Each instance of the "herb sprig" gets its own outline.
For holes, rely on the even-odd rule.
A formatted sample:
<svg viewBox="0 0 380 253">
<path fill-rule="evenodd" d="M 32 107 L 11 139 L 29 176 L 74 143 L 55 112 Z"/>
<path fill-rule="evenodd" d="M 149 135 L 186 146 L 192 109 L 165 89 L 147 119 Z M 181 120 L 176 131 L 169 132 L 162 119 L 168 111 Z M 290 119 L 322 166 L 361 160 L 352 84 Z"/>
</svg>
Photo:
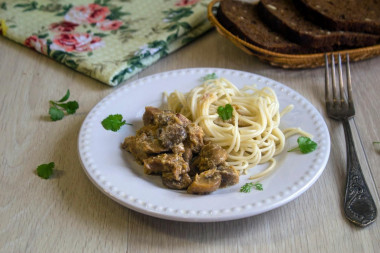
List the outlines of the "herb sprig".
<svg viewBox="0 0 380 253">
<path fill-rule="evenodd" d="M 218 78 L 216 74 L 214 73 L 210 73 L 212 74 L 208 74 L 202 78 L 203 81 L 212 80 L 213 79 L 217 79 Z"/>
<path fill-rule="evenodd" d="M 119 130 L 123 125 L 133 125 L 131 124 L 126 122 L 123 118 L 121 114 L 113 114 L 115 115 L 110 115 L 101 122 L 102 125 L 106 130 L 110 130 L 115 132 Z"/>
<path fill-rule="evenodd" d="M 70 95 L 70 90 L 68 89 L 65 95 L 60 100 L 56 101 L 50 100 L 49 102 L 51 106 L 49 109 L 49 114 L 52 121 L 57 121 L 62 119 L 65 115 L 64 110 L 68 114 L 74 114 L 79 107 L 79 105 L 77 101 L 71 101 L 65 102 L 69 99 Z"/>
<path fill-rule="evenodd" d="M 254 183 L 252 182 L 248 182 L 250 183 L 247 183 L 241 187 L 240 192 L 249 193 L 253 188 L 260 191 L 263 191 L 263 188 L 262 184 L 258 182 Z"/>
<path fill-rule="evenodd" d="M 42 164 L 37 167 L 36 171 L 38 176 L 44 179 L 46 179 L 50 178 L 53 173 L 53 170 L 55 166 L 55 163 L 53 162 L 51 162 L 47 164 Z"/>
<path fill-rule="evenodd" d="M 298 151 L 298 150 L 302 153 L 306 154 L 311 152 L 315 150 L 317 147 L 317 143 L 313 141 L 309 138 L 304 136 L 300 136 L 297 140 L 298 145 L 299 146 L 292 149 L 288 150 L 288 152 Z"/>
<path fill-rule="evenodd" d="M 224 121 L 227 120 L 231 119 L 233 114 L 233 106 L 232 108 L 231 104 L 226 104 L 225 107 L 221 106 L 218 107 L 217 112 L 219 114 L 220 118 L 222 118 Z"/>
</svg>

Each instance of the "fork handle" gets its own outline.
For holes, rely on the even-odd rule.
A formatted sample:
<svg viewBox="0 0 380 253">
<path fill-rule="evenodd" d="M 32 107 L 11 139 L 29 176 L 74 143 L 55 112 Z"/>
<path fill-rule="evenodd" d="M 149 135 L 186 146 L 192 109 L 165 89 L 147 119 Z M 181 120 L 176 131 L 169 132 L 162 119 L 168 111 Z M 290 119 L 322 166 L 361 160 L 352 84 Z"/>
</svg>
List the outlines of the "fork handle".
<svg viewBox="0 0 380 253">
<path fill-rule="evenodd" d="M 375 203 L 367 185 L 364 177 L 362 171 L 355 148 L 352 134 L 348 118 L 343 120 L 343 125 L 345 134 L 347 154 L 347 177 L 345 193 L 344 204 L 344 211 L 347 218 L 348 219 L 355 224 L 363 227 L 368 225 L 375 221 L 377 214 L 377 209 Z"/>
</svg>

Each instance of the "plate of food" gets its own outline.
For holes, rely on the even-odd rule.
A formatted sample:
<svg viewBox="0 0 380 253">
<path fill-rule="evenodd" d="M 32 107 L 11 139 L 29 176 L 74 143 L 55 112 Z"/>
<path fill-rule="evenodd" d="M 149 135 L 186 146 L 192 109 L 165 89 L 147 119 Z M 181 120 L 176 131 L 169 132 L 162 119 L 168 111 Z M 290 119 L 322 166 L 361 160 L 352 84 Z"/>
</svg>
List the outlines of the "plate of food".
<svg viewBox="0 0 380 253">
<path fill-rule="evenodd" d="M 238 219 L 260 214 L 281 206 L 296 198 L 312 186 L 323 172 L 330 153 L 330 136 L 323 118 L 312 104 L 300 94 L 281 83 L 256 74 L 235 70 L 215 68 L 189 68 L 160 73 L 134 81 L 119 88 L 103 99 L 90 111 L 83 123 L 79 133 L 78 148 L 81 163 L 87 176 L 104 194 L 126 207 L 144 214 L 165 219 L 190 222 L 212 222 Z"/>
</svg>

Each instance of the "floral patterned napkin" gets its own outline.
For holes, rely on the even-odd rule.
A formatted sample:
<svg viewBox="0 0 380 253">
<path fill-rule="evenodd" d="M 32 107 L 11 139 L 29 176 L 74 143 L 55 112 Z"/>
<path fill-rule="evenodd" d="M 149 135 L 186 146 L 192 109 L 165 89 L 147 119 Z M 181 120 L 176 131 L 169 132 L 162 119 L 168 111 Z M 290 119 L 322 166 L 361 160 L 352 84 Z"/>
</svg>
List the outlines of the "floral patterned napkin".
<svg viewBox="0 0 380 253">
<path fill-rule="evenodd" d="M 69 0 L 44 0 L 28 1 L 0 0 L 0 34 L 50 57 L 66 66 L 90 76 L 112 86 L 117 85 L 158 60 L 168 54 L 188 43 L 212 27 L 207 20 L 207 5 L 210 0 Z"/>
</svg>

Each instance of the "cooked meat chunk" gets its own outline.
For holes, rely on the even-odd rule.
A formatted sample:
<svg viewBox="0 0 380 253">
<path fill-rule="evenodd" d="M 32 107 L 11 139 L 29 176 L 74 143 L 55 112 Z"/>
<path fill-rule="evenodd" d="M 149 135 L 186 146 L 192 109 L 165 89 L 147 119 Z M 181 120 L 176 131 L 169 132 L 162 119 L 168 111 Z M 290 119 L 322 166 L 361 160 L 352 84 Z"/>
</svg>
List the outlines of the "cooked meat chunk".
<svg viewBox="0 0 380 253">
<path fill-rule="evenodd" d="M 199 169 L 199 165 L 201 158 L 199 155 L 195 157 L 191 160 L 190 164 L 190 168 L 189 175 L 192 177 L 196 176 L 195 175 L 200 173 Z"/>
<path fill-rule="evenodd" d="M 158 133 L 158 128 L 156 126 L 152 125 L 146 125 L 148 126 L 143 126 L 143 127 L 136 131 L 136 136 L 143 134 L 145 134 L 151 138 L 153 138 L 157 139 Z"/>
<path fill-rule="evenodd" d="M 164 172 L 170 172 L 172 173 L 175 180 L 180 180 L 180 175 L 188 172 L 189 171 L 189 167 L 188 163 L 185 162 L 180 154 L 169 154 L 165 153 L 159 155 L 150 157 L 144 160 L 144 172 L 147 174 L 160 174 Z"/>
<path fill-rule="evenodd" d="M 179 118 L 178 118 L 176 114 L 168 110 L 162 110 L 158 108 L 147 106 L 144 113 L 143 118 L 144 125 L 152 125 L 159 126 L 159 127 L 177 123 L 177 124 L 184 125 L 184 122 Z"/>
<path fill-rule="evenodd" d="M 173 153 L 178 154 L 183 154 L 185 152 L 185 148 L 183 143 L 179 143 L 179 144 L 172 147 L 171 150 Z"/>
<path fill-rule="evenodd" d="M 153 107 L 146 107 L 145 114 L 144 112 L 143 119 L 145 127 L 156 128 L 158 135 L 156 136 L 164 147 L 170 149 L 175 153 L 184 153 L 183 142 L 187 137 L 187 131 L 186 127 L 190 122 L 187 118 L 180 114 L 175 114 L 170 111 L 166 111 Z M 181 143 L 183 146 L 178 147 Z"/>
<path fill-rule="evenodd" d="M 163 110 L 162 113 L 158 114 L 157 120 L 154 122 L 159 126 L 164 126 L 172 124 L 182 124 L 182 121 L 172 112 L 167 110 Z"/>
<path fill-rule="evenodd" d="M 183 115 L 179 113 L 177 113 L 176 116 L 180 121 L 181 122 L 180 124 L 186 127 L 187 125 L 191 123 L 191 121 Z"/>
<path fill-rule="evenodd" d="M 187 136 L 186 129 L 182 125 L 175 123 L 174 124 L 170 124 L 166 126 L 159 128 L 159 134 L 158 138 L 161 142 L 164 147 L 170 148 L 181 143 L 185 140 Z"/>
<path fill-rule="evenodd" d="M 183 159 L 188 163 L 190 164 L 190 160 L 191 161 L 193 157 L 193 153 L 190 147 L 187 147 L 185 144 L 184 149 L 184 151 L 182 155 Z"/>
<path fill-rule="evenodd" d="M 162 180 L 163 184 L 169 188 L 174 189 L 186 189 L 192 182 L 191 178 L 190 177 L 187 173 L 181 174 L 179 175 L 179 179 L 176 179 L 176 178 L 172 172 L 163 172 L 162 175 Z"/>
<path fill-rule="evenodd" d="M 239 174 L 237 170 L 232 166 L 227 165 L 226 163 L 223 163 L 217 167 L 217 171 L 220 173 L 222 180 L 220 185 L 220 189 L 221 188 L 229 186 L 236 184 L 239 182 Z"/>
<path fill-rule="evenodd" d="M 193 194 L 208 194 L 218 189 L 222 181 L 220 173 L 215 169 L 211 169 L 213 170 L 208 170 L 196 175 L 194 180 L 187 189 L 187 192 Z"/>
<path fill-rule="evenodd" d="M 126 137 L 122 145 L 122 149 L 123 148 L 132 154 L 135 158 L 137 162 L 142 163 L 143 160 L 149 157 L 148 155 L 143 149 L 140 145 L 137 145 L 136 136 L 129 136 L 131 137 Z"/>
<path fill-rule="evenodd" d="M 218 165 L 226 161 L 228 155 L 226 151 L 220 146 L 216 144 L 208 143 L 208 144 L 203 146 L 200 152 L 200 156 L 201 158 L 199 164 L 199 170 L 202 171 L 217 168 Z"/>
<path fill-rule="evenodd" d="M 155 128 L 150 126 L 145 126 L 137 131 L 137 135 L 125 138 L 124 142 L 122 146 L 123 148 L 132 153 L 135 157 L 137 161 L 141 163 L 142 161 L 151 155 L 158 154 L 169 151 L 169 149 L 164 147 L 157 138 L 157 136 Z"/>
<path fill-rule="evenodd" d="M 194 154 L 195 153 L 199 153 L 204 144 L 203 140 L 204 136 L 204 132 L 203 132 L 202 128 L 192 123 L 190 125 L 189 123 L 186 127 L 187 134 L 186 145 L 190 147 Z"/>
<path fill-rule="evenodd" d="M 155 121 L 157 121 L 157 118 L 160 113 L 162 113 L 162 109 L 161 111 L 160 109 L 155 107 L 147 106 L 146 108 L 145 106 L 145 111 L 143 115 L 143 120 L 144 126 L 150 125 L 154 125 L 156 124 Z"/>
</svg>

